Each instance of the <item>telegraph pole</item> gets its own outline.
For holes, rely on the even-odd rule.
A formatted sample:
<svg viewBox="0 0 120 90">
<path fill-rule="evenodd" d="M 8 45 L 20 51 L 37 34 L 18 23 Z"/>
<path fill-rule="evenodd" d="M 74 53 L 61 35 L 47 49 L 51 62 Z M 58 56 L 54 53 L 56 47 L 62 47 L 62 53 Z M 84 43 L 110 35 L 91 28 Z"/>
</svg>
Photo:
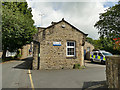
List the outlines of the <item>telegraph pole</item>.
<svg viewBox="0 0 120 90">
<path fill-rule="evenodd" d="M 39 14 L 41 21 L 40 19 L 41 23 L 41 27 L 42 25 L 42 16 L 44 16 L 44 14 L 40 13 L 42 14 Z"/>
</svg>

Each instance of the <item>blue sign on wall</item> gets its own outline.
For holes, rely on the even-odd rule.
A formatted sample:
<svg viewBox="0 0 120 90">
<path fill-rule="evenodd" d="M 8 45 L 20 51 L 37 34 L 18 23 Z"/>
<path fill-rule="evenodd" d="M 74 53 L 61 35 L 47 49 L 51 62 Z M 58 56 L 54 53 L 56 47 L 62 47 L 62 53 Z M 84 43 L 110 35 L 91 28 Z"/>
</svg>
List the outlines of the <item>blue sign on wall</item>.
<svg viewBox="0 0 120 90">
<path fill-rule="evenodd" d="M 61 46 L 61 42 L 53 42 L 53 46 Z"/>
</svg>

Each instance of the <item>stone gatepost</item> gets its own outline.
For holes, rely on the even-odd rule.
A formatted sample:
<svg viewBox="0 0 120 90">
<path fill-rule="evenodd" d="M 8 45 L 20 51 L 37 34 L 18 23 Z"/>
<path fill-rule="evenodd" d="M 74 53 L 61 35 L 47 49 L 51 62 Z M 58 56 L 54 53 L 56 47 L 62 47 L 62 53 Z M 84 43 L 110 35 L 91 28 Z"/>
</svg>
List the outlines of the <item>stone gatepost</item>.
<svg viewBox="0 0 120 90">
<path fill-rule="evenodd" d="M 107 57 L 106 64 L 106 76 L 107 82 L 106 82 L 108 86 L 108 88 L 118 88 L 120 90 L 120 56 L 116 55 L 112 55 L 114 56 L 107 56 L 106 59 Z"/>
<path fill-rule="evenodd" d="M 84 48 L 85 47 L 81 46 L 81 66 L 85 66 L 84 57 Z"/>
<path fill-rule="evenodd" d="M 36 41 L 34 41 L 33 44 L 33 60 L 32 69 L 34 70 L 38 70 L 39 69 L 40 59 L 40 55 L 39 57 L 40 51 L 40 43 Z"/>
</svg>

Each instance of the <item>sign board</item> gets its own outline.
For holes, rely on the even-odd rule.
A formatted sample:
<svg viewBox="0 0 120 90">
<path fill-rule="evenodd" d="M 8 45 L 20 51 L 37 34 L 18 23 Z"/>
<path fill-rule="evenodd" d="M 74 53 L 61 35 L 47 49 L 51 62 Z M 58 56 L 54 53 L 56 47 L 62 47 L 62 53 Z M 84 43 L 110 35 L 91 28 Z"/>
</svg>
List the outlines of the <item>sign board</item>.
<svg viewBox="0 0 120 90">
<path fill-rule="evenodd" d="M 61 42 L 53 42 L 53 46 L 61 46 Z"/>
</svg>

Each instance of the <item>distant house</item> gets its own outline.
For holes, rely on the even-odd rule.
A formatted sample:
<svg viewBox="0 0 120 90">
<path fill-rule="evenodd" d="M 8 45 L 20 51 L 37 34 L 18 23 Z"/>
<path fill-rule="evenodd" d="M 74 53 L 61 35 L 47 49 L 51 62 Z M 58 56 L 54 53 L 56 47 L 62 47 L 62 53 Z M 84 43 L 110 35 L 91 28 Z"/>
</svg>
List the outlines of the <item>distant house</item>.
<svg viewBox="0 0 120 90">
<path fill-rule="evenodd" d="M 90 51 L 91 53 L 94 48 L 94 46 L 86 41 L 84 47 L 84 59 L 85 59 L 89 60 L 90 58 Z"/>
<path fill-rule="evenodd" d="M 49 26 L 44 28 L 42 27 L 38 27 L 38 32 L 33 38 L 33 69 L 64 69 L 62 68 L 72 69 L 75 64 L 81 64 L 79 65 L 84 66 L 84 49 L 85 41 L 87 34 L 84 33 L 69 23 L 63 19 L 61 21 L 57 22 L 52 22 L 52 25 Z"/>
<path fill-rule="evenodd" d="M 6 53 L 6 57 L 12 57 L 16 55 L 16 52 L 11 52 L 7 51 Z"/>
<path fill-rule="evenodd" d="M 28 57 L 28 56 L 32 56 L 32 53 L 33 49 L 32 51 L 33 46 L 32 48 L 33 44 L 32 42 L 29 44 L 24 45 L 21 49 L 19 49 L 21 55 L 20 59 L 24 59 Z M 10 57 L 13 56 L 11 57 L 16 56 L 17 52 L 11 52 L 7 51 L 6 53 L 6 57 Z M 31 50 L 31 53 L 28 51 Z"/>
</svg>

